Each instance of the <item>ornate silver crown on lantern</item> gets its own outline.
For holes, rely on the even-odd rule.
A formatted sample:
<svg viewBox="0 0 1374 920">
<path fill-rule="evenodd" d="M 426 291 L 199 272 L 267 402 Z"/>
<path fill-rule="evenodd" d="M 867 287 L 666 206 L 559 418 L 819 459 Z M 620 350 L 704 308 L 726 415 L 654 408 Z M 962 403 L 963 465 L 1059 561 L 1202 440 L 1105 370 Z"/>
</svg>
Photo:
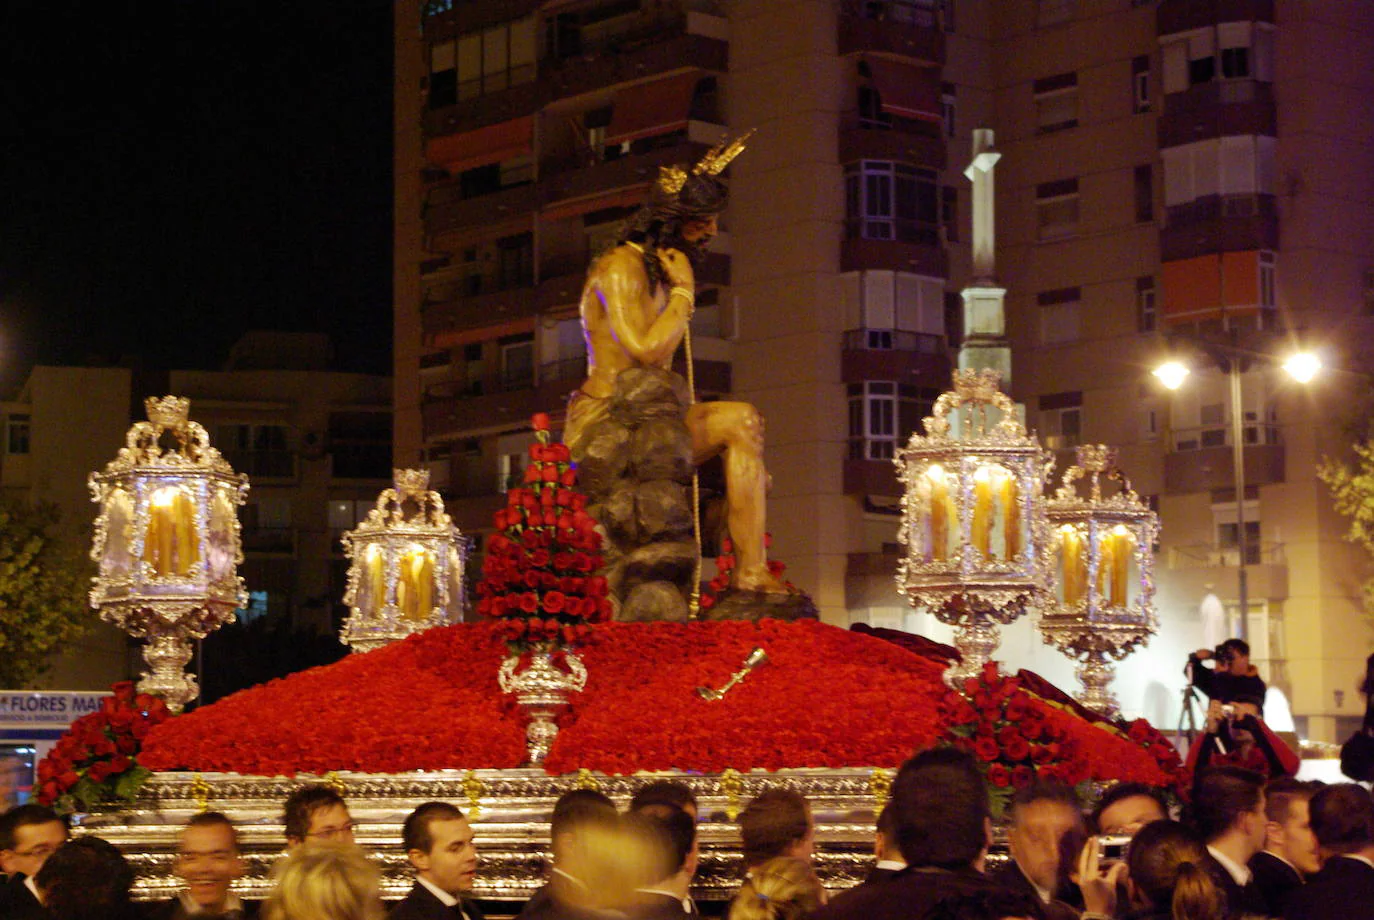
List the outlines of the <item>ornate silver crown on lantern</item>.
<svg viewBox="0 0 1374 920">
<path fill-rule="evenodd" d="M 147 638 L 143 656 L 150 667 L 138 685 L 140 691 L 159 695 L 175 713 L 198 695 L 196 680 L 183 671 L 192 656 L 191 639 L 198 639 L 232 619 L 248 599 L 236 566 L 242 562 L 241 533 L 237 511 L 248 489 L 247 477 L 236 473 L 211 444 L 203 426 L 189 420 L 189 399 L 168 396 L 144 401 L 149 421 L 133 424 L 116 458 L 88 479 L 94 500 L 100 507 L 95 523 L 91 555 L 98 566 L 89 600 L 105 620 L 138 638 Z"/>
<path fill-rule="evenodd" d="M 1109 716 L 1116 716 L 1120 706 L 1110 688 L 1115 662 L 1122 660 L 1158 630 L 1153 601 L 1153 547 L 1159 532 L 1158 516 L 1145 505 L 1116 466 L 1115 451 L 1104 445 L 1079 446 L 1075 465 L 1066 470 L 1061 487 L 1046 504 L 1057 578 L 1055 603 L 1041 616 L 1040 627 L 1046 642 L 1079 661 L 1077 672 L 1085 691 L 1077 698 L 1086 706 Z M 1118 484 L 1114 494 L 1103 497 L 1102 477 Z"/>
<path fill-rule="evenodd" d="M 899 539 L 907 548 L 897 567 L 897 587 L 914 607 L 923 608 L 953 627 L 963 661 L 945 674 L 951 684 L 978 673 L 998 646 L 998 626 L 1045 608 L 1050 601 L 1050 558 L 1042 489 L 1051 457 L 1025 430 L 1014 403 L 999 390 L 1000 374 L 994 370 L 957 370 L 954 375 L 954 388 L 938 397 L 931 416 L 924 420 L 925 434 L 914 433 L 895 459 L 904 489 Z"/>
<path fill-rule="evenodd" d="M 355 651 L 368 651 L 426 629 L 460 620 L 466 603 L 464 575 L 468 547 L 466 539 L 454 525 L 438 492 L 429 490 L 429 474 L 427 470 L 394 469 L 394 487 L 384 490 L 364 521 L 342 536 L 344 551 L 350 562 L 344 601 L 352 610 L 341 631 L 341 640 Z"/>
</svg>

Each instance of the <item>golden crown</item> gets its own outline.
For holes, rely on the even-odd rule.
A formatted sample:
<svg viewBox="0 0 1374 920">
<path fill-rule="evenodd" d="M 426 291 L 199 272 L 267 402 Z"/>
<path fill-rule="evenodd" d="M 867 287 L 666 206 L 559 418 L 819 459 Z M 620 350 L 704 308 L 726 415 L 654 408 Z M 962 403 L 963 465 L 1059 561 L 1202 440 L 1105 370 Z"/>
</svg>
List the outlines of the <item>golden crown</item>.
<svg viewBox="0 0 1374 920">
<path fill-rule="evenodd" d="M 149 421 L 160 428 L 179 430 L 187 425 L 189 418 L 189 399 L 169 395 L 161 398 L 151 397 L 146 398 L 144 404 Z"/>
<path fill-rule="evenodd" d="M 717 175 L 723 171 L 733 159 L 745 150 L 747 140 L 756 130 L 752 129 L 728 144 L 725 139 L 707 152 L 698 163 L 691 168 L 690 175 Z M 661 167 L 658 183 L 660 190 L 674 196 L 680 192 L 689 177 L 689 171 L 677 165 L 669 167 Z"/>
</svg>

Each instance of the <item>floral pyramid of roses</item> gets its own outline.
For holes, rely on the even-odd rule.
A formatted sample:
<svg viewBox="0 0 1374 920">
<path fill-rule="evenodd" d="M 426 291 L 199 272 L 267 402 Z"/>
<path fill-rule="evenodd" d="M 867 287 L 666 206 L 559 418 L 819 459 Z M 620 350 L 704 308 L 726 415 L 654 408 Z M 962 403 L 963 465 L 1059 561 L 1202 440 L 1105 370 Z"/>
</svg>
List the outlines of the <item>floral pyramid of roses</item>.
<svg viewBox="0 0 1374 920">
<path fill-rule="evenodd" d="M 943 664 L 881 639 L 813 621 L 764 622 L 608 623 L 594 627 L 592 641 L 577 648 L 589 672 L 587 686 L 560 720 L 561 730 L 544 767 L 555 776 L 583 768 L 614 774 L 670 769 L 704 771 L 822 767 L 895 767 L 915 751 L 951 741 L 952 699 L 942 680 Z M 524 713 L 498 689 L 497 670 L 509 650 L 500 621 L 438 627 L 389 646 L 247 690 L 152 728 L 138 760 L 151 769 L 272 775 L 337 771 L 393 773 L 421 770 L 519 767 L 526 759 Z M 1000 756 L 1004 741 L 1022 753 L 1014 738 L 999 739 L 1007 708 L 1025 705 L 1040 727 L 1034 743 L 1057 743 L 1049 763 L 1063 779 L 1169 781 L 1165 770 L 1150 752 L 1151 739 L 1083 719 L 1031 696 L 1015 702 L 1000 688 L 959 697 L 975 712 L 973 738 L 987 725 Z M 765 649 L 769 658 L 719 701 L 703 700 L 695 689 L 722 686 L 755 647 Z M 1033 755 L 1018 781 L 1039 766 Z"/>
<path fill-rule="evenodd" d="M 497 533 L 488 539 L 482 579 L 477 586 L 477 614 L 494 619 L 513 652 L 541 645 L 568 646 L 588 639 L 592 624 L 609 620 L 612 611 L 606 578 L 593 574 L 602 567 L 601 538 L 594 519 L 586 512 L 587 496 L 576 488 L 577 478 L 566 444 L 550 442 L 548 415 L 539 413 L 532 420 L 537 440 L 529 449 L 530 460 L 521 487 L 508 490 L 506 507 L 493 515 Z"/>
</svg>

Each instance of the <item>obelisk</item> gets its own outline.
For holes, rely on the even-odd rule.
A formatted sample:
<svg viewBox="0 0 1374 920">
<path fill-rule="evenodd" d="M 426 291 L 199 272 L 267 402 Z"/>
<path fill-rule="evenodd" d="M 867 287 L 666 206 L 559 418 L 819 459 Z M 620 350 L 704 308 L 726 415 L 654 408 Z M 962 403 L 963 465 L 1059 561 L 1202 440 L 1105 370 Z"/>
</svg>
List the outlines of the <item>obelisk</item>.
<svg viewBox="0 0 1374 920">
<path fill-rule="evenodd" d="M 994 148 L 994 132 L 990 129 L 975 129 L 972 133 L 972 159 L 963 174 L 972 182 L 972 228 L 971 232 L 972 280 L 961 292 L 964 304 L 964 337 L 958 359 L 959 369 L 995 369 L 1001 373 L 1003 390 L 1009 388 L 1011 376 L 1011 352 L 1005 329 L 1004 300 L 1006 289 L 997 284 L 995 265 L 995 198 L 994 169 L 1001 155 Z"/>
</svg>

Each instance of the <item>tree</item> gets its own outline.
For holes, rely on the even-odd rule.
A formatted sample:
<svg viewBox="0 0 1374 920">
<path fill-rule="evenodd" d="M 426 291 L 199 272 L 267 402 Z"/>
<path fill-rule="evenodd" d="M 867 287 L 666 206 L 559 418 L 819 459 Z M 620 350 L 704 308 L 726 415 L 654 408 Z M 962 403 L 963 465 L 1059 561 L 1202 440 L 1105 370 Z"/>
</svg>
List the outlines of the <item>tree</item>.
<svg viewBox="0 0 1374 920">
<path fill-rule="evenodd" d="M 1353 462 L 1336 461 L 1326 457 L 1317 469 L 1318 475 L 1331 491 L 1337 512 L 1351 520 L 1346 539 L 1363 546 L 1374 558 L 1374 438 L 1353 444 L 1355 457 Z M 1365 609 L 1374 615 L 1374 576 L 1362 584 Z"/>
<path fill-rule="evenodd" d="M 0 688 L 24 688 L 51 668 L 51 655 L 82 635 L 94 619 L 87 602 L 90 568 L 75 549 L 59 540 L 56 534 L 59 514 L 55 506 L 48 504 L 30 504 L 22 500 L 0 499 Z"/>
</svg>

